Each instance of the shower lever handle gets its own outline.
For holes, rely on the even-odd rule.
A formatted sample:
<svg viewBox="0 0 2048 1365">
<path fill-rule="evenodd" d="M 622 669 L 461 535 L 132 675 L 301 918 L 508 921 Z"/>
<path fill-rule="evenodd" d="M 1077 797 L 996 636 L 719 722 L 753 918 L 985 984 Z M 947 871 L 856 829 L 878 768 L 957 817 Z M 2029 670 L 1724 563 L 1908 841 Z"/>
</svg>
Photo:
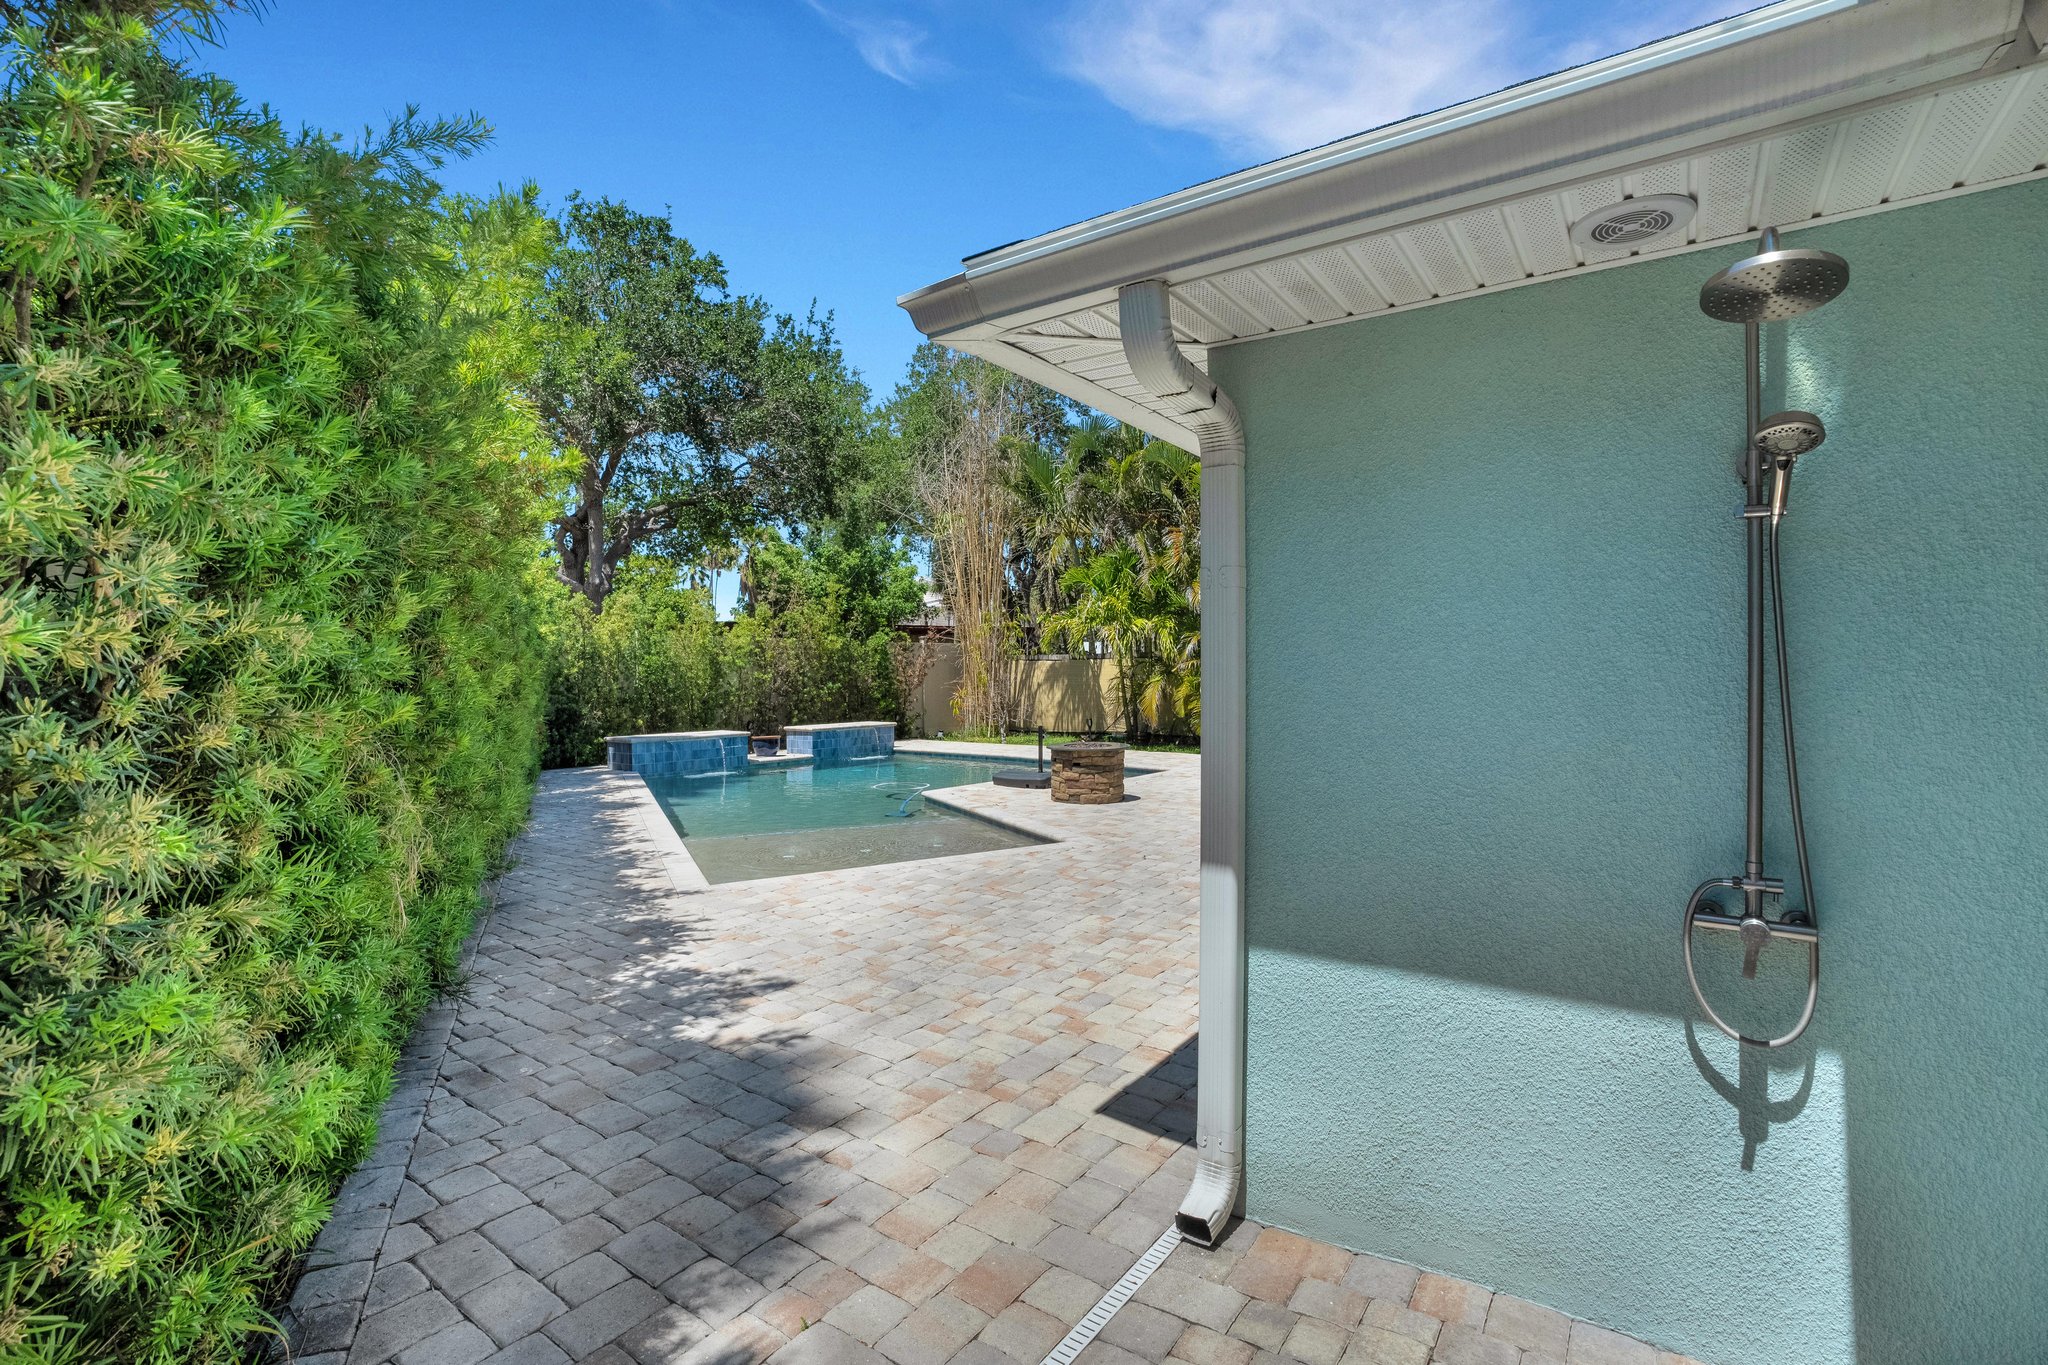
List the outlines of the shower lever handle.
<svg viewBox="0 0 2048 1365">
<path fill-rule="evenodd" d="M 1737 932 L 1743 951 L 1741 974 L 1745 979 L 1752 979 L 1756 976 L 1757 963 L 1761 950 L 1771 942 L 1772 934 L 1768 922 L 1758 917 L 1743 918 Z"/>
<path fill-rule="evenodd" d="M 1740 919 L 1735 928 L 1743 951 L 1741 974 L 1746 979 L 1754 979 L 1760 953 L 1770 942 L 1773 936 L 1770 922 L 1757 915 L 1749 915 Z M 1784 883 L 1778 879 L 1759 876 L 1753 877 L 1736 878 L 1736 889 L 1771 896 L 1783 896 Z"/>
</svg>

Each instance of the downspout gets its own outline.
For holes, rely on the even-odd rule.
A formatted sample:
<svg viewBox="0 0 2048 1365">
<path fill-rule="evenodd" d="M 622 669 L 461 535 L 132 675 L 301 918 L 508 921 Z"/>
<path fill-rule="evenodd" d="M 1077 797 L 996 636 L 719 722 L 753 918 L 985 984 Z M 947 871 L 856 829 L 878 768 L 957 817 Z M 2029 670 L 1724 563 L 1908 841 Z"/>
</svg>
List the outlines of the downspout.
<svg viewBox="0 0 2048 1365">
<path fill-rule="evenodd" d="M 1231 399 L 1180 351 L 1173 335 L 1166 282 L 1150 280 L 1124 286 L 1119 292 L 1119 325 L 1124 352 L 1135 378 L 1197 434 L 1200 449 L 1202 701 L 1197 1122 L 1197 1171 L 1175 1221 L 1183 1236 L 1206 1247 L 1221 1237 L 1239 1204 L 1243 1173 L 1245 1013 L 1243 880 L 1245 833 L 1246 703 L 1244 429 Z"/>
</svg>

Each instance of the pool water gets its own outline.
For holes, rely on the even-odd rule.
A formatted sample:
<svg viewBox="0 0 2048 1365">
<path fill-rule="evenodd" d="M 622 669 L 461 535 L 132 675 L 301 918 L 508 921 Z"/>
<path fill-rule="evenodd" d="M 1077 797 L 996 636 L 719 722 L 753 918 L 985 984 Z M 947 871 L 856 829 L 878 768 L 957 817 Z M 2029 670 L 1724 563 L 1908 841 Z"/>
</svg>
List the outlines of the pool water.
<svg viewBox="0 0 2048 1365">
<path fill-rule="evenodd" d="M 740 774 L 648 780 L 651 789 L 709 883 L 718 883 L 1034 845 L 1043 841 L 925 801 L 919 792 L 989 781 L 997 769 L 1015 765 L 962 759 L 900 756 L 835 765 L 756 770 Z"/>
</svg>

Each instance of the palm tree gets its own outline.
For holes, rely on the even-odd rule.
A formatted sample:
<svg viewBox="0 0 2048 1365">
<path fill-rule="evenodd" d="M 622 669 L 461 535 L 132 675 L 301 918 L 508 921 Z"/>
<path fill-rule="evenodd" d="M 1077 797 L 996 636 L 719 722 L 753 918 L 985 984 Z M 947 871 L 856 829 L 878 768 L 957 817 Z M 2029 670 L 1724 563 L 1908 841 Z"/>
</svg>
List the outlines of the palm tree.
<svg viewBox="0 0 2048 1365">
<path fill-rule="evenodd" d="M 703 549 L 697 562 L 687 567 L 684 571 L 686 585 L 693 588 L 700 588 L 708 591 L 714 587 L 716 575 L 735 566 L 738 552 L 735 546 L 729 543 L 710 545 Z"/>
<path fill-rule="evenodd" d="M 1044 619 L 1048 639 L 1101 648 L 1115 664 L 1124 712 L 1133 729 L 1141 719 L 1155 729 L 1166 729 L 1175 717 L 1199 725 L 1200 630 L 1197 583 L 1177 581 L 1162 559 L 1149 562 L 1142 550 L 1128 545 L 1106 549 L 1062 575 L 1062 584 L 1071 604 Z"/>
<path fill-rule="evenodd" d="M 1039 449 L 1022 453 L 1010 472 L 1010 489 L 1019 513 L 1009 557 L 1012 588 L 1028 637 L 1038 635 L 1043 646 L 1100 651 L 1114 661 L 1128 723 L 1166 729 L 1176 719 L 1199 724 L 1200 633 L 1199 536 L 1200 465 L 1197 457 L 1129 426 L 1096 417 L 1077 426 L 1058 455 Z"/>
<path fill-rule="evenodd" d="M 1140 578 L 1138 555 L 1126 546 L 1101 552 L 1062 574 L 1061 587 L 1070 599 L 1068 606 L 1045 617 L 1044 627 L 1048 643 L 1082 650 L 1101 649 L 1114 662 L 1126 723 L 1135 723 L 1144 682 L 1138 662 L 1152 640 L 1139 610 Z"/>
<path fill-rule="evenodd" d="M 1017 615 L 1030 631 L 1039 616 L 1058 608 L 1060 575 L 1078 561 L 1088 530 L 1077 514 L 1072 461 L 1058 458 L 1035 445 L 1019 452 L 1009 476 L 1016 509 L 1015 531 L 1008 553 L 1009 572 L 1016 597 Z"/>
</svg>

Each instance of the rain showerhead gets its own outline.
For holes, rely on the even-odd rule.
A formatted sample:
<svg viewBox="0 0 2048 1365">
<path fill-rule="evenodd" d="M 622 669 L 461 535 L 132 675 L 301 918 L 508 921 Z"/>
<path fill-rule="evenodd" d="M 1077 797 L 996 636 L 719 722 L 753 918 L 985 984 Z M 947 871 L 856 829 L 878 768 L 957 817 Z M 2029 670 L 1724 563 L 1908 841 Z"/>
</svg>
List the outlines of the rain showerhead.
<svg viewBox="0 0 2048 1365">
<path fill-rule="evenodd" d="M 1836 254 L 1812 249 L 1769 249 L 1739 261 L 1714 275 L 1701 289 L 1700 306 L 1707 315 L 1718 320 L 1737 323 L 1777 322 L 1800 316 L 1832 300 L 1846 288 L 1849 280 L 1848 262 Z"/>
<path fill-rule="evenodd" d="M 1764 418 L 1755 435 L 1756 444 L 1765 454 L 1780 459 L 1792 459 L 1811 451 L 1825 440 L 1825 429 L 1819 418 L 1807 411 L 1789 410 Z"/>
</svg>

